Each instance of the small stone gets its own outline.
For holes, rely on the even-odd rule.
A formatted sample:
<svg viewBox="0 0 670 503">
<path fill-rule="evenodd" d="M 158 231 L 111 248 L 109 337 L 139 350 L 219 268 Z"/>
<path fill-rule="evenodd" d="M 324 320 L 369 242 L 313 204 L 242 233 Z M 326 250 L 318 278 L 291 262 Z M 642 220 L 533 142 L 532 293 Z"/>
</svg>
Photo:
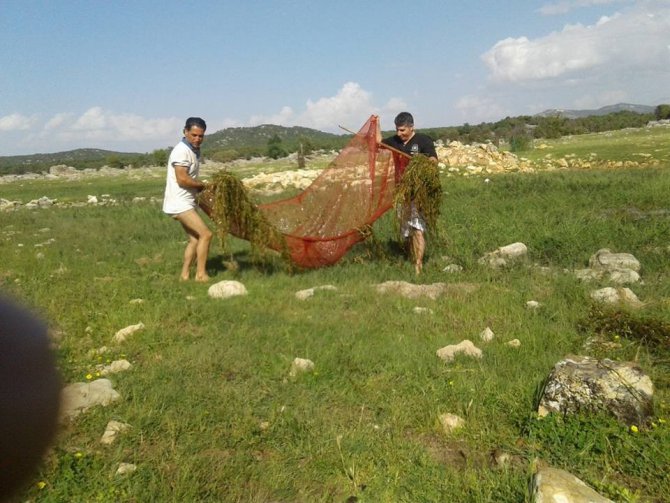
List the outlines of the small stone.
<svg viewBox="0 0 670 503">
<path fill-rule="evenodd" d="M 480 339 L 484 342 L 489 342 L 494 339 L 494 334 L 492 330 L 488 327 L 486 327 L 479 335 Z"/>
<path fill-rule="evenodd" d="M 447 363 L 452 361 L 456 355 L 462 353 L 462 354 L 476 358 L 482 358 L 482 351 L 474 345 L 471 341 L 467 339 L 456 345 L 449 345 L 437 350 L 436 353 L 438 357 Z"/>
<path fill-rule="evenodd" d="M 513 348 L 517 348 L 521 346 L 521 343 L 519 339 L 514 339 L 504 343 L 508 346 Z"/>
<path fill-rule="evenodd" d="M 433 314 L 433 310 L 429 308 L 416 306 L 413 308 L 413 312 L 416 314 Z"/>
<path fill-rule="evenodd" d="M 116 439 L 118 435 L 129 428 L 130 428 L 130 425 L 118 421 L 110 420 L 107 425 L 104 433 L 100 440 L 101 443 L 107 445 L 111 445 Z"/>
<path fill-rule="evenodd" d="M 136 332 L 145 328 L 144 324 L 141 321 L 139 324 L 133 325 L 128 326 L 120 330 L 115 334 L 113 338 L 114 342 L 120 343 L 125 341 L 128 337 Z"/>
<path fill-rule="evenodd" d="M 465 425 L 465 421 L 457 415 L 449 413 L 439 415 L 439 420 L 443 428 L 444 432 L 448 435 L 461 428 Z"/>
<path fill-rule="evenodd" d="M 241 282 L 230 280 L 224 280 L 210 286 L 208 290 L 208 296 L 212 298 L 225 299 L 236 296 L 248 295 L 246 287 Z"/>
<path fill-rule="evenodd" d="M 121 476 L 129 474 L 131 474 L 137 470 L 137 466 L 135 464 L 127 463 L 120 463 L 118 468 L 116 472 L 116 475 Z"/>
<path fill-rule="evenodd" d="M 124 359 L 114 361 L 109 365 L 101 367 L 100 372 L 102 376 L 105 376 L 111 374 L 117 373 L 131 369 L 132 365 Z"/>
<path fill-rule="evenodd" d="M 534 300 L 529 300 L 531 301 L 527 301 L 526 304 L 527 309 L 532 310 L 538 309 L 540 307 L 540 303 L 539 302 Z"/>
<path fill-rule="evenodd" d="M 308 372 L 313 370 L 315 366 L 313 362 L 309 359 L 295 358 L 291 364 L 291 368 L 289 374 L 292 378 L 296 376 L 300 373 Z"/>
</svg>

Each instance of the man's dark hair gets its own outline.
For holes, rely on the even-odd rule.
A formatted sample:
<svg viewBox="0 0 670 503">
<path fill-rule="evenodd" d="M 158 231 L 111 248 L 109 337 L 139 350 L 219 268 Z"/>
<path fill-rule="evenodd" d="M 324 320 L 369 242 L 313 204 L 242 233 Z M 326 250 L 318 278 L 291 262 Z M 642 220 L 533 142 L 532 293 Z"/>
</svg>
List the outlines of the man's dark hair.
<svg viewBox="0 0 670 503">
<path fill-rule="evenodd" d="M 206 130 L 206 125 L 205 121 L 201 118 L 197 117 L 189 117 L 186 121 L 184 129 L 189 130 L 193 127 L 197 127 L 203 129 L 203 131 Z"/>
<path fill-rule="evenodd" d="M 408 112 L 400 112 L 396 117 L 394 121 L 396 127 L 401 127 L 405 126 L 412 127 L 414 126 L 414 120 L 412 115 Z"/>
</svg>

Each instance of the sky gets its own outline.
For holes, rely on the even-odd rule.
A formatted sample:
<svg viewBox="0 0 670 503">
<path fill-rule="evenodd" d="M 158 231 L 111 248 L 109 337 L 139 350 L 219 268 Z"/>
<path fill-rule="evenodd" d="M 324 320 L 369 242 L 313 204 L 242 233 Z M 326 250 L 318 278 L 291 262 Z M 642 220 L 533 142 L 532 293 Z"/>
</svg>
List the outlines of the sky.
<svg viewBox="0 0 670 503">
<path fill-rule="evenodd" d="M 204 117 L 210 133 L 224 128 L 272 124 L 307 127 L 338 134 L 359 129 L 372 113 L 380 116 L 382 129 L 391 131 L 396 113 L 411 111 L 417 129 L 499 121 L 507 116 L 530 115 L 549 109 L 592 109 L 621 102 L 654 106 L 670 102 L 670 0 L 516 0 L 496 1 L 470 0 L 199 0 L 0 0 L 0 156 L 58 152 L 78 148 L 97 148 L 127 152 L 150 152 L 178 143 L 187 116 Z"/>
</svg>

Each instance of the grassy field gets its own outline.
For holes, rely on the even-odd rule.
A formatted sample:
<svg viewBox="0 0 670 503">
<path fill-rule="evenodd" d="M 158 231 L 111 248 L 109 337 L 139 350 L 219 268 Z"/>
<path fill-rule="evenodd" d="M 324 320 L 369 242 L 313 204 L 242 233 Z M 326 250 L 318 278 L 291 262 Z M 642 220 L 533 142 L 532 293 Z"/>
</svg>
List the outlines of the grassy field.
<svg viewBox="0 0 670 503">
<path fill-rule="evenodd" d="M 214 244 L 208 266 L 214 282 L 231 278 L 245 283 L 250 295 L 226 300 L 209 299 L 206 285 L 177 281 L 184 243 L 183 231 L 152 202 L 131 203 L 133 196 L 162 197 L 163 180 L 100 179 L 86 183 L 28 182 L 0 186 L 4 198 L 26 201 L 44 195 L 62 200 L 85 200 L 86 194 L 109 194 L 120 203 L 110 207 L 57 208 L 0 213 L 0 288 L 43 314 L 57 336 L 59 365 L 65 383 L 87 380 L 97 364 L 126 357 L 134 368 L 110 377 L 123 399 L 109 406 L 92 409 L 63 428 L 34 481 L 18 500 L 41 502 L 233 501 L 238 502 L 520 502 L 528 499 L 527 486 L 535 458 L 566 469 L 615 501 L 665 501 L 670 491 L 670 356 L 667 344 L 647 345 L 631 324 L 597 331 L 601 319 L 634 319 L 639 327 L 670 324 L 670 163 L 651 169 L 496 175 L 488 178 L 445 178 L 439 243 L 430 243 L 425 273 L 417 280 L 412 267 L 397 250 L 390 214 L 377 221 L 374 242 L 357 246 L 334 267 L 290 273 L 279 263 L 252 264 L 247 243 L 231 239 L 229 247 L 240 266 L 235 272 L 224 267 L 230 257 Z M 570 353 L 637 361 L 656 384 L 654 424 L 624 426 L 604 416 L 537 419 L 537 392 L 556 362 Z M 608 311 L 590 304 L 589 291 L 603 285 L 582 283 L 566 270 L 588 267 L 589 257 L 601 248 L 634 254 L 642 264 L 642 283 L 630 286 L 646 306 L 637 312 Z M 376 294 L 374 285 L 389 280 L 451 284 L 448 294 L 435 301 Z M 530 261 L 504 270 L 490 270 L 476 261 L 485 253 L 518 240 L 528 245 Z M 485 351 L 481 361 L 460 357 L 448 366 L 435 356 L 436 349 L 468 338 Z M 111 418 L 132 425 L 111 447 L 98 442 Z M 447 411 L 465 418 L 465 428 L 446 436 L 437 417 Z M 119 346 L 111 342 L 116 330 L 141 322 L 147 327 Z M 315 372 L 289 377 L 290 363 L 297 357 L 314 360 Z M 626 154 L 604 134 L 601 145 L 574 143 L 573 149 L 609 149 L 612 156 Z M 305 302 L 295 298 L 296 291 L 330 283 L 337 291 L 319 291 Z M 120 462 L 136 463 L 138 471 L 125 477 L 114 476 Z M 500 468 L 490 461 L 495 451 L 509 452 L 512 462 Z M 478 335 L 488 325 L 497 336 L 490 344 L 479 341 Z M 634 150 L 667 152 L 667 143 L 652 143 Z M 464 266 L 460 274 L 442 272 L 449 262 Z M 97 357 L 90 352 L 106 344 L 111 352 Z M 530 299 L 542 303 L 537 312 L 525 308 Z M 515 338 L 522 342 L 518 349 L 503 344 Z M 433 314 L 413 312 L 416 306 L 429 308 Z M 569 153 L 571 143 L 555 142 Z"/>
</svg>

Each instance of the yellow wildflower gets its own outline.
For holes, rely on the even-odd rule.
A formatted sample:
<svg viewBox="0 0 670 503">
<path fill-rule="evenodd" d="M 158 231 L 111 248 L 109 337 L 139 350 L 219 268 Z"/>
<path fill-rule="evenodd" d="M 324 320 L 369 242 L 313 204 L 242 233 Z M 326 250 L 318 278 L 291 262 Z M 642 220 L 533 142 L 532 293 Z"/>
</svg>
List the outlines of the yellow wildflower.
<svg viewBox="0 0 670 503">
<path fill-rule="evenodd" d="M 84 377 L 88 380 L 91 380 L 93 377 L 93 375 L 89 373 Z"/>
<path fill-rule="evenodd" d="M 630 431 L 634 433 L 638 433 L 639 431 L 638 427 L 635 425 L 631 425 L 630 427 Z"/>
<path fill-rule="evenodd" d="M 36 483 L 37 488 L 41 490 L 45 488 L 46 486 L 46 482 L 42 481 L 40 481 Z"/>
</svg>

